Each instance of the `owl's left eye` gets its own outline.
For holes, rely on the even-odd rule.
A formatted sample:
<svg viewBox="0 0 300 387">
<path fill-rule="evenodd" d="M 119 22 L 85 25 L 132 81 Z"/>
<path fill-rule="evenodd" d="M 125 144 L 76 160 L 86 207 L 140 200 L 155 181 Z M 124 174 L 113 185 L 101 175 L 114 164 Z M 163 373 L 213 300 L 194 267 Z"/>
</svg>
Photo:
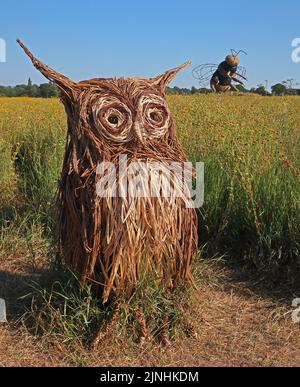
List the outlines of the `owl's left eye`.
<svg viewBox="0 0 300 387">
<path fill-rule="evenodd" d="M 151 111 L 149 115 L 151 120 L 157 122 L 161 121 L 160 120 L 160 114 L 158 112 L 154 111 Z"/>
<path fill-rule="evenodd" d="M 155 95 L 148 95 L 142 97 L 140 101 L 140 107 L 144 125 L 143 126 L 145 131 L 149 137 L 154 138 L 160 138 L 165 135 L 169 128 L 171 116 L 167 105 L 164 99 L 159 96 Z"/>
<path fill-rule="evenodd" d="M 151 107 L 149 106 L 148 110 L 149 124 L 155 126 L 155 127 L 159 127 L 164 126 L 165 123 L 168 117 L 168 114 L 164 107 L 156 106 Z"/>
</svg>

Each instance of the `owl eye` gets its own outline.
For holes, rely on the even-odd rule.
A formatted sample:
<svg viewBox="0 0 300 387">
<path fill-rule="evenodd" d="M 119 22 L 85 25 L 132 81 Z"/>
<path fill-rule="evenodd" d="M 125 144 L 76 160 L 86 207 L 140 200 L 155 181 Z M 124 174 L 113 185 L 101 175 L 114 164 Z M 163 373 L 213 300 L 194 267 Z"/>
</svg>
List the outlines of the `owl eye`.
<svg viewBox="0 0 300 387">
<path fill-rule="evenodd" d="M 118 126 L 119 120 L 119 118 L 115 115 L 111 114 L 108 118 L 108 122 L 113 125 Z"/>
<path fill-rule="evenodd" d="M 152 121 L 159 122 L 160 120 L 159 114 L 156 112 L 151 112 L 150 114 L 150 118 Z"/>
<path fill-rule="evenodd" d="M 154 109 L 149 109 L 149 115 L 150 121 L 154 124 L 160 125 L 161 124 L 164 122 L 164 111 L 161 110 L 157 108 L 152 108 Z"/>
<path fill-rule="evenodd" d="M 104 108 L 100 114 L 100 118 L 103 123 L 105 129 L 109 130 L 111 133 L 116 134 L 121 134 L 123 131 L 126 126 L 127 128 L 128 118 L 125 110 L 120 107 L 118 109 L 116 108 L 112 108 L 112 107 L 106 110 Z"/>
<path fill-rule="evenodd" d="M 103 96 L 96 100 L 93 106 L 93 118 L 94 124 L 100 135 L 106 140 L 116 144 L 120 144 L 128 142 L 132 139 L 131 126 L 132 128 L 132 115 L 130 109 L 123 103 L 115 97 L 111 96 Z"/>
<path fill-rule="evenodd" d="M 155 95 L 148 95 L 142 97 L 140 101 L 140 107 L 144 123 L 143 127 L 145 132 L 147 132 L 147 136 L 151 138 L 159 138 L 163 137 L 168 130 L 170 125 L 170 113 L 167 105 L 164 99 L 159 96 Z"/>
</svg>

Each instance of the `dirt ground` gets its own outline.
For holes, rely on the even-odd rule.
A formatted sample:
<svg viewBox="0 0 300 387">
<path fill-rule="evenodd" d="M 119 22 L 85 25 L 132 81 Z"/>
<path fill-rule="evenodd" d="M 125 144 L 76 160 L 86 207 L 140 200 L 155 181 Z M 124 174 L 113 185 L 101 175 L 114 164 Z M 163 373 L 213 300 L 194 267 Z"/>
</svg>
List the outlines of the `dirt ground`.
<svg viewBox="0 0 300 387">
<path fill-rule="evenodd" d="M 7 366 L 300 366 L 300 323 L 296 324 L 292 321 L 292 298 L 280 297 L 281 292 L 265 293 L 251 282 L 240 278 L 228 268 L 214 269 L 218 274 L 212 282 L 206 281 L 195 294 L 190 306 L 199 326 L 197 339 L 179 335 L 167 348 L 153 341 L 140 346 L 131 342 L 116 332 L 95 351 L 88 350 L 77 343 L 69 345 L 52 338 L 34 338 L 26 329 L 15 322 L 15 316 L 22 306 L 22 302 L 17 299 L 26 293 L 28 281 L 37 278 L 42 267 L 22 262 L 22 257 L 0 261 L 0 298 L 5 298 L 7 302 L 9 323 L 0 325 L 0 366 Z"/>
</svg>

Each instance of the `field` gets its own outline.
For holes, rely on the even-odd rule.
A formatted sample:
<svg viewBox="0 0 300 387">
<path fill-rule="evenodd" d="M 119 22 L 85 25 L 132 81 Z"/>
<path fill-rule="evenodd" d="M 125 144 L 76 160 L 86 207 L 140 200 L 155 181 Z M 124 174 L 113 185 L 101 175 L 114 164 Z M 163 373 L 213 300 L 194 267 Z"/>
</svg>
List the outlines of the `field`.
<svg viewBox="0 0 300 387">
<path fill-rule="evenodd" d="M 199 95 L 195 96 L 168 96 L 169 103 L 176 120 L 179 138 L 191 160 L 205 162 L 205 204 L 199 211 L 199 229 L 201 257 L 197 266 L 199 291 L 190 295 L 190 313 L 197 323 L 198 337 L 188 338 L 178 331 L 170 348 L 162 348 L 156 343 L 149 343 L 142 349 L 128 338 L 119 327 L 106 344 L 108 349 L 99 361 L 99 355 L 87 351 L 80 340 L 66 340 L 52 332 L 33 332 L 24 321 L 25 295 L 30 292 L 29 282 L 33 280 L 38 283 L 49 270 L 49 261 L 53 260 L 53 200 L 61 166 L 66 134 L 66 120 L 62 105 L 56 99 L 0 98 L 0 296 L 8 301 L 9 326 L 0 326 L 0 364 L 9 365 L 110 365 L 285 365 L 300 364 L 299 352 L 299 325 L 291 323 L 291 303 L 300 293 L 300 97 L 280 97 Z M 57 324 L 57 316 L 52 322 Z M 67 322 L 61 319 L 62 326 Z"/>
</svg>

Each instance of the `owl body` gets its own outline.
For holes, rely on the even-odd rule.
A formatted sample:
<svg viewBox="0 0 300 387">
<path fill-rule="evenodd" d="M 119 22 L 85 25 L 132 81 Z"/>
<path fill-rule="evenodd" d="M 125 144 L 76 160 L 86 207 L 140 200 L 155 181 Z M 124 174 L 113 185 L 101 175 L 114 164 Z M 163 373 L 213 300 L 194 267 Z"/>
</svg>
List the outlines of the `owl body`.
<svg viewBox="0 0 300 387">
<path fill-rule="evenodd" d="M 131 295 L 139 281 L 149 275 L 162 286 L 172 288 L 179 279 L 192 279 L 191 266 L 197 254 L 197 214 L 191 205 L 186 184 L 174 171 L 170 173 L 169 165 L 174 165 L 177 169 L 187 161 L 177 138 L 174 122 L 164 95 L 165 87 L 184 66 L 171 70 L 160 76 L 149 80 L 139 78 L 125 79 L 95 79 L 75 83 L 37 60 L 23 44 L 19 42 L 38 69 L 61 89 L 63 102 L 68 118 L 68 135 L 57 201 L 59 217 L 58 228 L 61 253 L 68 266 L 81 274 L 82 283 L 88 281 L 101 290 L 103 303 L 120 295 Z M 114 179 L 108 179 L 99 193 L 99 185 L 106 176 L 101 167 L 108 164 L 112 166 Z M 161 195 L 169 182 L 169 194 Z M 119 162 L 126 159 L 125 165 Z"/>
</svg>

